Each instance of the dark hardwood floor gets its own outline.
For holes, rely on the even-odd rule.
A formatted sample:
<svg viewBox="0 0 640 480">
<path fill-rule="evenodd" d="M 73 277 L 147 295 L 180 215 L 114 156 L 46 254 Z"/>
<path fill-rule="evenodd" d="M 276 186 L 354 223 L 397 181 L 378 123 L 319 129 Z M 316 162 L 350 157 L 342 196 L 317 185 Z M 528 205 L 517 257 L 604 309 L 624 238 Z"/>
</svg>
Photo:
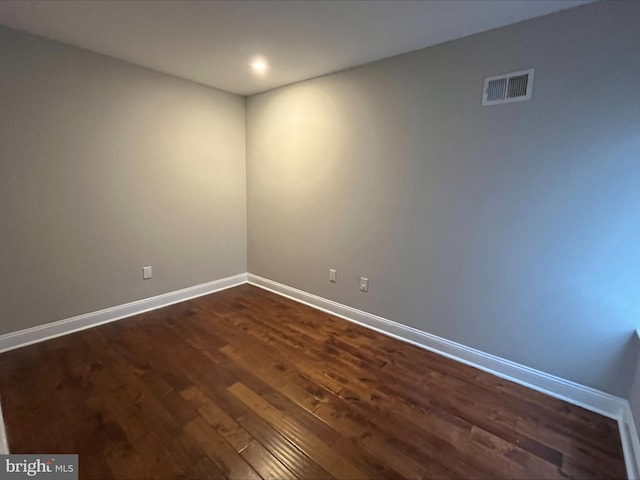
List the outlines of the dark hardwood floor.
<svg viewBox="0 0 640 480">
<path fill-rule="evenodd" d="M 251 286 L 242 286 L 0 355 L 0 391 L 11 453 L 79 453 L 81 479 L 213 478 L 246 479 L 547 478 L 626 478 L 617 422 Z"/>
</svg>

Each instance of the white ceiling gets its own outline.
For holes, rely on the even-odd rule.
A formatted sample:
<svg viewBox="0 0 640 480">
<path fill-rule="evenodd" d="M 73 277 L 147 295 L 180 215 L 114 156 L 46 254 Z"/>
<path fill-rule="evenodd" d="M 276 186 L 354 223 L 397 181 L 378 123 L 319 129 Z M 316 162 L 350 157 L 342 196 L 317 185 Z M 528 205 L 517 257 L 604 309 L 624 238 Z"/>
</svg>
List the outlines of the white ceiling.
<svg viewBox="0 0 640 480">
<path fill-rule="evenodd" d="M 586 3 L 589 0 L 532 0 L 364 1 L 360 0 L 326 1 L 124 1 L 100 0 L 42 1 L 0 0 L 0 23 L 234 93 L 247 95 L 461 37 Z M 262 78 L 251 73 L 247 63 L 256 55 L 263 55 L 272 67 Z"/>
</svg>

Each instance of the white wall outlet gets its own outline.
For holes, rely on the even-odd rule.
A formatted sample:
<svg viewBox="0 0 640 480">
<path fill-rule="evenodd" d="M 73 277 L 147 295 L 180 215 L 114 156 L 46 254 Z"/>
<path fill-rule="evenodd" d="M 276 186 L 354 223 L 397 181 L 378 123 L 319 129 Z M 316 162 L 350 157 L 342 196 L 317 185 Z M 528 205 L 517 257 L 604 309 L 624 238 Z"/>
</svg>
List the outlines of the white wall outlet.
<svg viewBox="0 0 640 480">
<path fill-rule="evenodd" d="M 329 281 L 335 283 L 337 280 L 337 271 L 334 269 L 330 269 L 329 272 Z"/>
<path fill-rule="evenodd" d="M 360 291 L 364 292 L 368 292 L 368 278 L 362 277 L 360 277 Z"/>
<path fill-rule="evenodd" d="M 143 279 L 148 279 L 152 278 L 152 266 L 144 266 L 143 269 Z"/>
</svg>

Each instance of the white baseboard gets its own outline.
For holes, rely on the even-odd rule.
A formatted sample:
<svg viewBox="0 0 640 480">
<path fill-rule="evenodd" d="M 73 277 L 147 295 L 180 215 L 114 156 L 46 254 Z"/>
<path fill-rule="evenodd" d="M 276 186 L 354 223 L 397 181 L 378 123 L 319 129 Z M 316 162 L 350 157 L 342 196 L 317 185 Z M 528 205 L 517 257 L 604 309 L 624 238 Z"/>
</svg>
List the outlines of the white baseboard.
<svg viewBox="0 0 640 480">
<path fill-rule="evenodd" d="M 628 474 L 630 479 L 640 479 L 640 442 L 628 401 L 588 387 L 515 363 L 387 319 L 251 274 L 244 273 L 176 291 L 39 326 L 0 336 L 0 353 L 10 350 L 125 318 L 169 305 L 243 284 L 248 283 L 366 327 L 522 385 L 614 419 L 618 420 Z M 9 453 L 1 408 L 0 407 L 0 454 Z"/>
<path fill-rule="evenodd" d="M 378 316 L 249 273 L 247 282 L 264 289 L 409 343 L 535 390 L 603 415 L 618 421 L 629 478 L 636 479 L 640 478 L 640 444 L 628 400 L 521 365 L 516 363 Z"/>
<path fill-rule="evenodd" d="M 0 407 L 0 455 L 10 454 L 9 453 L 8 443 L 7 439 L 5 426 L 1 406 Z"/>
<path fill-rule="evenodd" d="M 628 477 L 635 480 L 640 479 L 640 442 L 629 402 L 627 401 L 621 417 L 618 421 L 620 433 L 625 459 L 627 469 Z"/>
<path fill-rule="evenodd" d="M 0 353 L 71 333 L 118 320 L 162 307 L 243 284 L 247 282 L 247 273 L 233 276 L 144 299 L 121 305 L 85 314 L 0 336 Z"/>
</svg>

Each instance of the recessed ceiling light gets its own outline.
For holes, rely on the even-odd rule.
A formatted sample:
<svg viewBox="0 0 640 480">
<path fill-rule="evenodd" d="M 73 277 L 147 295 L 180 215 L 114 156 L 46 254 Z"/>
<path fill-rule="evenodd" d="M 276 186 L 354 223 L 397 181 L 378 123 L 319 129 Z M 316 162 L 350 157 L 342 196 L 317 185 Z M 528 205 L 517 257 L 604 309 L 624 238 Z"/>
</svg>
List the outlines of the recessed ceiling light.
<svg viewBox="0 0 640 480">
<path fill-rule="evenodd" d="M 269 68 L 269 66 L 267 62 L 262 58 L 255 58 L 251 63 L 250 65 L 255 74 L 261 75 L 264 75 Z"/>
</svg>

